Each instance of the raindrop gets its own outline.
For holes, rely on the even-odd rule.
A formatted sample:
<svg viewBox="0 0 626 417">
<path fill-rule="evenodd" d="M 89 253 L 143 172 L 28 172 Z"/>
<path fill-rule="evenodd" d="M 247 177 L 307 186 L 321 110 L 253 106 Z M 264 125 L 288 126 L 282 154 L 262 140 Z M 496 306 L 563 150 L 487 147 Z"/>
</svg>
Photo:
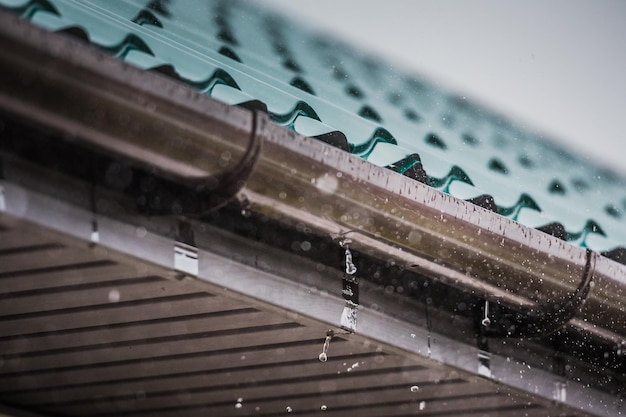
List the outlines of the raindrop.
<svg viewBox="0 0 626 417">
<path fill-rule="evenodd" d="M 111 289 L 108 294 L 108 298 L 109 302 L 114 303 L 118 302 L 120 299 L 120 292 L 116 289 Z"/>
<path fill-rule="evenodd" d="M 287 412 L 290 413 L 294 410 L 289 406 L 287 406 L 286 409 Z"/>
<path fill-rule="evenodd" d="M 240 214 L 241 212 L 242 217 L 248 218 L 253 214 L 250 210 L 251 203 L 250 202 L 246 195 L 242 194 L 238 196 L 239 206 L 241 209 Z"/>
<path fill-rule="evenodd" d="M 334 335 L 334 331 L 332 330 L 328 330 L 326 334 L 326 337 L 323 345 L 322 352 L 318 357 L 319 361 L 322 362 L 326 362 L 328 358 L 327 353 L 329 346 L 331 340 Z"/>
<path fill-rule="evenodd" d="M 327 406 L 325 405 L 321 405 L 320 409 L 323 411 L 326 411 L 327 410 Z"/>
<path fill-rule="evenodd" d="M 324 176 L 318 178 L 315 182 L 318 189 L 323 193 L 327 194 L 331 194 L 335 192 L 339 184 L 336 178 L 328 175 L 329 174 L 324 174 Z"/>
<path fill-rule="evenodd" d="M 419 389 L 420 388 L 416 385 L 412 386 L 411 386 L 410 390 L 412 391 L 410 392 L 417 392 Z"/>
<path fill-rule="evenodd" d="M 352 254 L 347 244 L 345 244 L 345 270 L 346 274 L 350 275 L 354 275 L 357 271 L 357 269 L 353 262 L 352 258 Z"/>
<path fill-rule="evenodd" d="M 489 302 L 487 301 L 485 301 L 484 310 L 484 314 L 481 324 L 485 327 L 489 326 L 491 323 L 491 321 L 489 317 Z"/>
<path fill-rule="evenodd" d="M 235 408 L 239 409 L 242 408 L 243 405 L 239 402 L 238 401 L 235 405 Z"/>
<path fill-rule="evenodd" d="M 220 156 L 220 161 L 218 162 L 221 167 L 223 167 L 227 166 L 232 157 L 232 154 L 228 151 L 224 151 Z"/>
<path fill-rule="evenodd" d="M 426 407 L 426 402 L 424 401 L 420 401 L 419 406 L 419 410 L 421 411 L 425 409 Z"/>
<path fill-rule="evenodd" d="M 141 226 L 139 227 L 137 227 L 135 231 L 137 237 L 142 238 L 143 238 L 147 235 L 147 231 L 145 227 Z"/>
</svg>

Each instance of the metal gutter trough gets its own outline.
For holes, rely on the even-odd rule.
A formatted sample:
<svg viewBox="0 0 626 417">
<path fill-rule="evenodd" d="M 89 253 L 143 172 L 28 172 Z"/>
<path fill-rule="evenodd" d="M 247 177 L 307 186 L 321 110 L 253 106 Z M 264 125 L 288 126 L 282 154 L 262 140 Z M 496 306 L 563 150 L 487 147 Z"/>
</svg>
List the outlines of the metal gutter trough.
<svg viewBox="0 0 626 417">
<path fill-rule="evenodd" d="M 2 12 L 0 16 L 0 380 L 0 402 L 9 415 L 93 416 L 148 415 L 292 415 L 427 416 L 616 416 L 624 414 L 626 315 L 626 266 L 362 160 L 342 150 L 274 125 L 262 111 L 224 105 L 160 74 L 139 70 L 67 36 L 48 33 Z"/>
</svg>

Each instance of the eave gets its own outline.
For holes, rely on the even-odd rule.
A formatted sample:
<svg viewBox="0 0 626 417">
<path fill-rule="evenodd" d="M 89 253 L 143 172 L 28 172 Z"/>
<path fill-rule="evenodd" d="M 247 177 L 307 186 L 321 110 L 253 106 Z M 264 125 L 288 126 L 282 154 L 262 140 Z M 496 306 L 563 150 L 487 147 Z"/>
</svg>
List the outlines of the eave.
<svg viewBox="0 0 626 417">
<path fill-rule="evenodd" d="M 512 310 L 533 311 L 567 299 L 590 274 L 593 284 L 583 306 L 566 326 L 598 343 L 619 347 L 626 337 L 625 306 L 626 267 L 590 252 L 374 165 L 324 143 L 301 136 L 269 122 L 261 112 L 224 105 L 160 75 L 138 70 L 70 38 L 52 35 L 2 13 L 0 23 L 0 65 L 3 75 L 0 81 L 0 109 L 12 119 L 45 128 L 75 147 L 143 169 L 188 192 L 191 198 L 178 201 L 166 217 L 147 217 L 134 212 L 90 208 L 91 185 L 68 183 L 64 176 L 49 176 L 10 151 L 3 152 L 2 224 L 14 232 L 47 236 L 28 245 L 57 241 L 95 257 L 100 255 L 137 268 L 156 268 L 155 274 L 165 280 L 182 273 L 221 297 L 239 299 L 244 305 L 290 315 L 319 339 L 321 330 L 337 326 L 344 300 L 325 289 L 339 286 L 340 273 L 309 275 L 316 265 L 284 261 L 285 254 L 273 255 L 270 249 L 239 241 L 226 233 L 221 245 L 211 240 L 219 231 L 202 232 L 197 218 L 228 203 L 239 204 L 243 210 L 331 240 L 351 239 L 351 247 L 382 263 L 390 262 L 447 286 Z M 504 387 L 505 392 L 533 392 L 541 416 L 551 404 L 554 384 L 564 379 L 540 369 L 529 369 L 523 364 L 492 355 L 489 376 L 478 377 L 480 348 L 457 342 L 407 320 L 382 296 L 383 312 L 377 311 L 374 300 L 363 300 L 356 334 L 347 337 L 354 346 L 378 346 L 427 369 L 460 372 L 482 387 Z M 568 389 L 577 394 L 557 399 L 573 415 L 619 415 L 623 401 L 600 391 L 586 391 L 582 385 L 568 380 Z M 192 224 L 198 256 L 197 272 L 179 268 L 173 251 L 178 237 L 167 231 L 180 220 Z M 125 197 L 99 187 L 98 191 L 128 208 L 134 204 Z M 260 253 L 284 267 L 258 267 L 253 261 Z M 242 250 L 237 261 L 228 258 L 233 250 Z M 475 323 L 460 324 L 462 328 L 471 329 Z M 94 221 L 97 225 L 98 239 L 94 239 Z"/>
</svg>

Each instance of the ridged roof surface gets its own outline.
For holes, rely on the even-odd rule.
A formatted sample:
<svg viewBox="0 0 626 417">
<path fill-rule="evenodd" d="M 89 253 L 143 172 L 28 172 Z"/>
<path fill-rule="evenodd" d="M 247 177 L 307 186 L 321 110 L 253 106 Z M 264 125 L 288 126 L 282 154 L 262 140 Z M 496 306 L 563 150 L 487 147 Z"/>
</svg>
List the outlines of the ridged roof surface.
<svg viewBox="0 0 626 417">
<path fill-rule="evenodd" d="M 594 249 L 619 262 L 626 263 L 626 180 L 567 151 L 497 115 L 411 75 L 393 70 L 389 64 L 323 35 L 307 31 L 294 22 L 245 2 L 228 1 L 146 0 L 0 0 L 1 6 L 51 31 L 68 33 L 83 39 L 140 68 L 157 71 L 178 79 L 222 102 L 266 110 L 274 122 L 307 136 L 316 137 L 380 166 L 384 166 L 459 198 L 467 200 L 531 227 L 547 232 L 578 246 Z"/>
</svg>

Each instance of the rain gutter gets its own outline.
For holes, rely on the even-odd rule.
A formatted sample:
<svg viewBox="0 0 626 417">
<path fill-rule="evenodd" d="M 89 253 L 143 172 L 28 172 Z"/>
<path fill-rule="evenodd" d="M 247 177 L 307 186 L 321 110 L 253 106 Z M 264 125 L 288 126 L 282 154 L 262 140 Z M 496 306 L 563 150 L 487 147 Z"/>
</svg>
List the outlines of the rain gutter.
<svg viewBox="0 0 626 417">
<path fill-rule="evenodd" d="M 626 341 L 626 266 L 453 197 L 319 141 L 304 137 L 270 122 L 265 114 L 223 104 L 165 76 L 140 70 L 74 39 L 49 33 L 4 13 L 0 13 L 0 110 L 60 132 L 67 141 L 122 159 L 189 188 L 198 198 L 173 210 L 174 214 L 199 215 L 237 199 L 245 209 L 337 239 L 350 238 L 351 247 L 386 262 L 391 262 L 483 298 L 494 306 L 502 305 L 527 313 L 530 332 L 516 336 L 531 336 L 542 325 L 547 332 L 566 324 L 615 344 Z M 506 334 L 494 327 L 494 335 Z"/>
</svg>

